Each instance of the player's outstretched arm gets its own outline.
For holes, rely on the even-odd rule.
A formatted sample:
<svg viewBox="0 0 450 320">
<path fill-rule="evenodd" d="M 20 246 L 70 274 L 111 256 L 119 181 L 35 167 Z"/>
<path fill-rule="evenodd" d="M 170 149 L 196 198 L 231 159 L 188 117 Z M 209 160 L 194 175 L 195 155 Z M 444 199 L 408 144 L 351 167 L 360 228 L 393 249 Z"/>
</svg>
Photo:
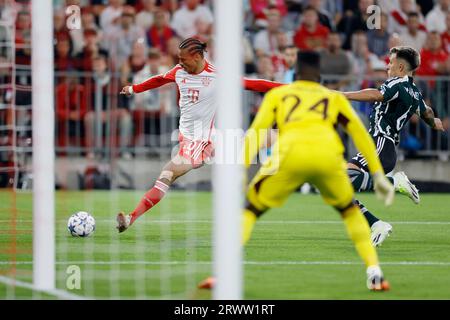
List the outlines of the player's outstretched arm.
<svg viewBox="0 0 450 320">
<path fill-rule="evenodd" d="M 349 92 L 343 92 L 343 94 L 347 99 L 356 101 L 369 102 L 374 102 L 383 101 L 383 94 L 377 89 L 364 89 L 364 90 Z"/>
<path fill-rule="evenodd" d="M 439 118 L 435 117 L 434 113 L 431 107 L 426 106 L 424 110 L 421 114 L 420 116 L 423 121 L 429 126 L 433 129 L 436 130 L 441 131 L 445 131 L 442 122 Z"/>
<path fill-rule="evenodd" d="M 255 79 L 245 78 L 244 76 L 243 80 L 244 88 L 247 90 L 265 93 L 271 89 L 280 86 L 285 84 L 277 82 L 261 79 Z"/>
<path fill-rule="evenodd" d="M 139 93 L 154 89 L 164 85 L 175 81 L 175 75 L 177 71 L 181 69 L 181 66 L 177 65 L 176 66 L 164 74 L 156 75 L 141 83 L 128 86 L 125 86 L 120 93 L 125 95 L 130 96 L 135 93 Z"/>
</svg>

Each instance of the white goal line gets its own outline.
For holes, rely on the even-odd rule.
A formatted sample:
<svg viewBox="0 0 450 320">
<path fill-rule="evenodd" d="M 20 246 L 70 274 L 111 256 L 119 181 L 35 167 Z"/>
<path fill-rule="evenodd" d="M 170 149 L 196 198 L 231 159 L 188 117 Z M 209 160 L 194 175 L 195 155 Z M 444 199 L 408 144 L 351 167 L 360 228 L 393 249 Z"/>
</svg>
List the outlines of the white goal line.
<svg viewBox="0 0 450 320">
<path fill-rule="evenodd" d="M 340 220 L 269 220 L 265 221 L 258 221 L 257 224 L 340 224 L 344 223 Z M 168 219 L 164 220 L 158 219 L 156 220 L 143 220 L 139 221 L 139 224 L 182 224 L 197 223 L 212 224 L 213 220 L 204 219 L 194 220 L 170 220 Z M 450 225 L 450 221 L 387 221 L 391 224 L 400 225 Z M 95 222 L 105 224 L 116 224 L 115 217 L 110 219 L 97 219 Z M 30 223 L 33 221 L 30 219 L 16 219 L 15 221 L 18 223 Z M 67 220 L 57 219 L 55 223 L 63 223 L 67 222 Z M 11 222 L 11 220 L 0 219 L 0 223 L 6 223 Z"/>
<path fill-rule="evenodd" d="M 26 282 L 11 278 L 0 275 L 0 283 L 10 286 L 23 288 L 51 295 L 66 300 L 89 300 L 90 298 L 70 293 L 64 290 L 58 289 L 45 290 L 37 289 L 32 283 Z"/>
<path fill-rule="evenodd" d="M 87 260 L 83 261 L 80 260 L 76 261 L 57 261 L 55 265 L 158 265 L 162 266 L 185 265 L 212 265 L 212 261 L 153 261 L 131 260 L 103 261 L 95 261 Z M 355 265 L 363 265 L 363 263 L 358 261 L 242 261 L 246 265 L 258 265 L 262 266 L 279 265 Z M 381 262 L 380 265 L 395 266 L 450 266 L 450 262 L 438 261 L 392 261 L 390 262 Z M 16 265 L 32 265 L 33 261 L 15 261 L 17 262 L 0 261 L 0 265 L 6 265 L 14 263 Z"/>
</svg>

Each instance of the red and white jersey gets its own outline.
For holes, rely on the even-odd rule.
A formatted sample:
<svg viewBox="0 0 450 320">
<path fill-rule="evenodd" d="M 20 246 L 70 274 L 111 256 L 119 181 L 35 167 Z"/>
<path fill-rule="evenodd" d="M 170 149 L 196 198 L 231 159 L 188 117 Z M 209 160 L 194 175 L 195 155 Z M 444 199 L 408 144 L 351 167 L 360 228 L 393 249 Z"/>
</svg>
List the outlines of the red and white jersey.
<svg viewBox="0 0 450 320">
<path fill-rule="evenodd" d="M 133 92 L 138 93 L 159 87 L 170 82 L 174 82 L 178 85 L 179 95 L 180 121 L 179 128 L 181 134 L 188 139 L 194 141 L 209 141 L 214 124 L 215 113 L 217 108 L 217 103 L 215 93 L 215 89 L 217 73 L 215 67 L 205 59 L 206 63 L 203 71 L 197 74 L 191 74 L 185 71 L 179 64 L 164 74 L 155 76 L 140 84 L 133 85 Z M 270 81 L 257 79 L 244 79 L 244 85 L 246 89 L 261 92 L 266 92 L 272 88 L 283 84 Z"/>
<path fill-rule="evenodd" d="M 206 61 L 205 67 L 202 72 L 195 74 L 190 74 L 183 69 L 179 64 L 164 74 L 153 77 L 141 84 L 132 86 L 135 93 L 139 93 L 159 86 L 170 82 L 174 82 L 178 85 L 179 95 L 180 120 L 179 127 L 180 133 L 185 137 L 193 141 L 202 140 L 209 140 L 214 123 L 214 118 L 217 106 L 215 97 L 216 71 L 213 65 Z"/>
</svg>

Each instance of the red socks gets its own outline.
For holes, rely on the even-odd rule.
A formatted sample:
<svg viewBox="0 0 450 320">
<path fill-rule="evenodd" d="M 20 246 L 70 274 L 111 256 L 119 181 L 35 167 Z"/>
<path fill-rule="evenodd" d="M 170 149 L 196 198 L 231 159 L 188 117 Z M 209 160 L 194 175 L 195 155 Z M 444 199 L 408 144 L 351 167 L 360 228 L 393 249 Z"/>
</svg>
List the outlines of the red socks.
<svg viewBox="0 0 450 320">
<path fill-rule="evenodd" d="M 130 224 L 132 224 L 136 219 L 154 206 L 162 199 L 169 188 L 169 186 L 159 180 L 157 180 L 153 188 L 146 192 L 142 199 L 140 201 L 137 206 L 131 214 L 131 219 Z"/>
</svg>

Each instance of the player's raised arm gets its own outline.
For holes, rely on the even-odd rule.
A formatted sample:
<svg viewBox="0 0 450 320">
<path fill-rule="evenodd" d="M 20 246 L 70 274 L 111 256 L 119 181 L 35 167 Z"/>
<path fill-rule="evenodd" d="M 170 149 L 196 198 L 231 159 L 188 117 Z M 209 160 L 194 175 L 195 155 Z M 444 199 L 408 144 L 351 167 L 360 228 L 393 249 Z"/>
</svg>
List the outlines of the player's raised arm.
<svg viewBox="0 0 450 320">
<path fill-rule="evenodd" d="M 375 144 L 363 124 L 359 117 L 353 109 L 348 100 L 342 95 L 338 94 L 335 98 L 337 103 L 340 107 L 338 119 L 338 122 L 343 126 L 354 142 L 357 149 L 361 152 L 368 163 L 369 170 L 373 177 L 374 181 L 374 188 L 377 195 L 380 199 L 384 200 L 385 204 L 388 205 L 392 204 L 394 195 L 394 186 L 386 179 L 385 174 L 376 150 Z"/>
<path fill-rule="evenodd" d="M 274 123 L 275 119 L 275 112 L 277 95 L 273 92 L 269 92 L 265 97 L 257 114 L 253 122 L 247 132 L 245 137 L 244 144 L 244 163 L 246 168 L 248 168 L 258 152 L 262 145 L 264 141 L 264 139 L 267 135 L 264 129 L 268 129 L 272 127 Z"/>
<path fill-rule="evenodd" d="M 283 85 L 283 83 L 276 82 L 262 79 L 255 79 L 245 78 L 244 76 L 243 80 L 244 88 L 247 90 L 265 93 L 266 92 L 273 88 Z"/>
<path fill-rule="evenodd" d="M 129 85 L 131 86 L 125 86 L 120 93 L 125 95 L 130 96 L 135 93 L 139 93 L 147 91 L 164 85 L 175 81 L 175 75 L 177 71 L 181 69 L 181 65 L 176 65 L 176 66 L 164 74 L 154 76 L 143 82 L 139 84 Z"/>
</svg>

